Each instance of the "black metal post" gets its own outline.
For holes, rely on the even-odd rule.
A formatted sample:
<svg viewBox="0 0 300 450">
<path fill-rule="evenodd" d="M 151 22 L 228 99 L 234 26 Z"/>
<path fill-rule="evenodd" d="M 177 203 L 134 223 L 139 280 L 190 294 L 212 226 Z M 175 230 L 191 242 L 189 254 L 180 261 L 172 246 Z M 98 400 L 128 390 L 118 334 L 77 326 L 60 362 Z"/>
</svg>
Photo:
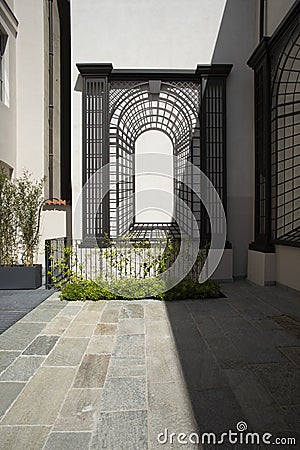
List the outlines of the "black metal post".
<svg viewBox="0 0 300 450">
<path fill-rule="evenodd" d="M 273 252 L 274 250 L 271 240 L 271 167 L 270 121 L 270 78 L 269 59 L 268 44 L 269 38 L 264 38 L 248 62 L 249 66 L 254 69 L 255 93 L 255 196 L 255 241 L 249 247 L 250 249 L 265 252 Z"/>
</svg>

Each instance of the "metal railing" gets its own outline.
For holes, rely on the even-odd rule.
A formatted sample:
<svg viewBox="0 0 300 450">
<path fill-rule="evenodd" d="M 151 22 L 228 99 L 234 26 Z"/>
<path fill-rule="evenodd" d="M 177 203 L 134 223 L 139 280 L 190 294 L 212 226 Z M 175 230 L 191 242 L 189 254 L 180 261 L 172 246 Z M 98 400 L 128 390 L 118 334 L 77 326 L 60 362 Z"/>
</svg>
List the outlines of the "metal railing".
<svg viewBox="0 0 300 450">
<path fill-rule="evenodd" d="M 71 275 L 75 275 L 84 279 L 90 279 L 94 280 L 101 279 L 107 280 L 120 279 L 126 277 L 132 277 L 140 279 L 148 277 L 158 276 L 167 268 L 171 267 L 177 257 L 180 246 L 180 240 L 171 241 L 163 240 L 159 240 L 150 244 L 148 240 L 140 241 L 130 241 L 126 239 L 122 240 L 112 241 L 105 247 L 88 247 L 84 246 L 81 240 L 73 240 L 71 245 L 67 247 L 67 239 L 64 238 L 46 240 L 46 288 L 50 289 L 55 285 Z M 208 250 L 204 249 L 199 252 L 199 261 L 190 272 L 189 277 L 196 280 L 199 275 L 199 270 L 202 266 Z M 179 272 L 185 268 L 175 267 L 173 274 L 175 278 L 179 276 Z"/>
<path fill-rule="evenodd" d="M 54 279 L 58 280 L 62 280 L 64 273 L 59 263 L 65 258 L 65 250 L 67 247 L 67 237 L 59 237 L 61 238 L 49 239 L 45 240 L 45 270 L 46 274 L 45 279 L 45 288 L 50 289 L 54 287 Z"/>
</svg>

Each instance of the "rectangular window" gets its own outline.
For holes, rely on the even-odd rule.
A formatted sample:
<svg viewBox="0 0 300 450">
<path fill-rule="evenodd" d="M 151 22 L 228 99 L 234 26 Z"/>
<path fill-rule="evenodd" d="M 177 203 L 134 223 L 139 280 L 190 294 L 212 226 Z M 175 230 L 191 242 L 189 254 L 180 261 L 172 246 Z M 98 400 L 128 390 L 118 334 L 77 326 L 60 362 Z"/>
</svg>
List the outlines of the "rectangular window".
<svg viewBox="0 0 300 450">
<path fill-rule="evenodd" d="M 4 57 L 5 49 L 7 41 L 7 36 L 3 33 L 0 30 L 0 101 L 4 101 L 4 90 L 5 86 L 4 73 Z"/>
</svg>

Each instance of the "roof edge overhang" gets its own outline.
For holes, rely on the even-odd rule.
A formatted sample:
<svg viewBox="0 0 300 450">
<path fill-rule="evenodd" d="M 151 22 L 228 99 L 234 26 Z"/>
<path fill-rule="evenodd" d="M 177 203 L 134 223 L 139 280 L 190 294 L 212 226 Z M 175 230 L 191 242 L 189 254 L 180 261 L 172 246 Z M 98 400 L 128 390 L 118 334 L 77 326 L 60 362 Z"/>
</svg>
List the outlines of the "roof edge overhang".
<svg viewBox="0 0 300 450">
<path fill-rule="evenodd" d="M 221 64 L 201 65 L 197 65 L 196 69 L 118 69 L 114 69 L 112 63 L 81 63 L 76 65 L 81 75 L 85 77 L 107 77 L 111 80 L 150 80 L 181 81 L 196 81 L 203 77 L 227 77 L 233 66 L 232 64 Z"/>
<path fill-rule="evenodd" d="M 288 30 L 296 26 L 297 26 L 299 30 L 300 24 L 300 0 L 297 0 L 288 12 L 271 36 L 264 36 L 259 43 L 249 58 L 247 62 L 248 66 L 253 69 L 260 64 L 261 60 L 280 42 L 282 38 L 284 38 Z"/>
</svg>

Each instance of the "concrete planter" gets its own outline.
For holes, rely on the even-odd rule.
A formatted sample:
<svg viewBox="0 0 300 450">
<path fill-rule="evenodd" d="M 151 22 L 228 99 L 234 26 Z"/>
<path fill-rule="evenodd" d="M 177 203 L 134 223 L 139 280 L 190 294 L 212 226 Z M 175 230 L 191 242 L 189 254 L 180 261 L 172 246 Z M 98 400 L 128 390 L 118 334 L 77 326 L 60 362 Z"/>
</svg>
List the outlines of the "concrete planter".
<svg viewBox="0 0 300 450">
<path fill-rule="evenodd" d="M 42 264 L 37 264 L 32 267 L 18 266 L 4 267 L 0 267 L 0 289 L 11 289 L 9 290 L 18 289 L 36 289 L 42 285 Z"/>
</svg>

